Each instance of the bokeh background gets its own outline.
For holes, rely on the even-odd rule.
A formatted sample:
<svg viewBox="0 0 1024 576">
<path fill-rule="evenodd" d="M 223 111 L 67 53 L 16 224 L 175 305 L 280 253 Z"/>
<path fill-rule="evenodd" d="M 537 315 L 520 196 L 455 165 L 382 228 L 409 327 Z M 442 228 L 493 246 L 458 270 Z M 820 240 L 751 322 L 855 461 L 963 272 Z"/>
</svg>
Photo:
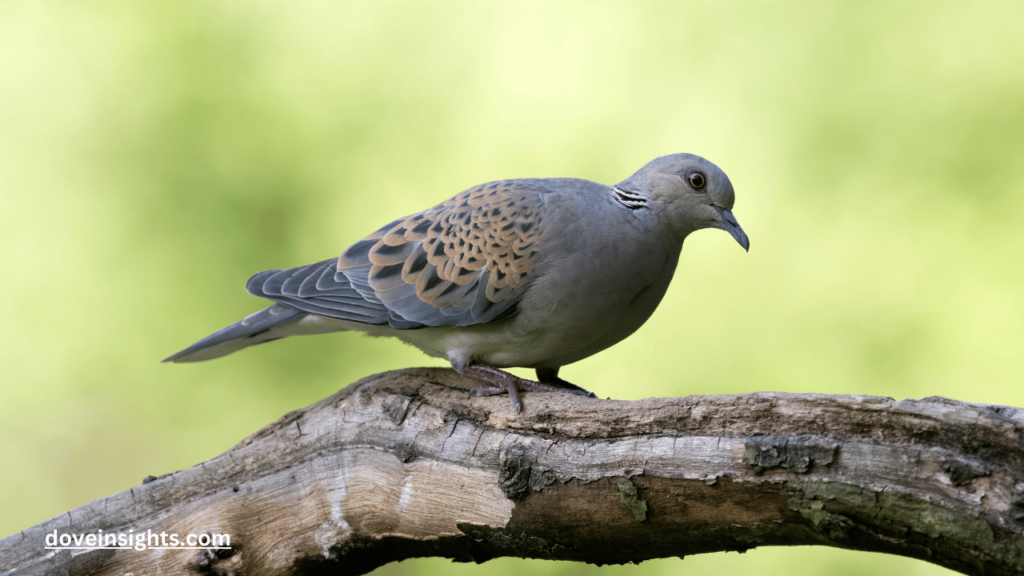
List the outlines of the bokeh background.
<svg viewBox="0 0 1024 576">
<path fill-rule="evenodd" d="M 378 2 L 178 0 L 163 2 L 0 0 L 0 298 L 5 303 L 0 343 L 0 536 L 139 483 L 144 476 L 182 469 L 217 455 L 263 425 L 368 374 L 395 368 L 443 364 L 399 343 L 344 334 L 287 340 L 200 365 L 160 365 L 159 359 L 263 306 L 242 289 L 251 273 L 329 258 L 394 216 L 421 210 L 479 182 L 508 177 L 572 176 L 614 184 L 655 156 L 686 150 L 710 158 L 729 174 L 738 193 L 735 213 L 753 241 L 749 254 L 721 231 L 702 231 L 688 239 L 674 283 L 657 313 L 636 335 L 604 353 L 563 369 L 564 376 L 604 395 L 623 398 L 765 391 L 877 394 L 899 398 L 941 395 L 968 401 L 1023 406 L 1024 297 L 1024 4 L 1017 2 Z M 938 574 L 946 571 L 918 561 L 822 548 L 774 548 L 612 568 L 512 559 L 487 563 L 487 574 L 722 574 Z M 479 574 L 481 569 L 434 559 L 390 565 L 379 574 Z"/>
</svg>

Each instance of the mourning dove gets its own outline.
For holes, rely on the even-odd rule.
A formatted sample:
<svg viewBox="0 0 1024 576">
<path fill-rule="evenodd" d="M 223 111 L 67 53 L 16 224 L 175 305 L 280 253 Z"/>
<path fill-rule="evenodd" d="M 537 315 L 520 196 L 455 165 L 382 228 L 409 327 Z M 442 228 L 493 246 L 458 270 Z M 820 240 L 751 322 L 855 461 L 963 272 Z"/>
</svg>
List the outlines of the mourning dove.
<svg viewBox="0 0 1024 576">
<path fill-rule="evenodd" d="M 729 232 L 745 250 L 750 241 L 733 216 L 734 190 L 727 176 L 717 166 L 697 155 L 677 154 L 658 157 L 614 187 L 574 178 L 500 180 L 475 186 L 434 207 L 391 222 L 349 247 L 338 257 L 296 268 L 259 272 L 248 281 L 246 291 L 275 303 L 163 360 L 167 362 L 194 362 L 220 357 L 246 347 L 290 336 L 356 330 L 374 336 L 393 336 L 435 357 L 447 359 L 458 373 L 481 382 L 472 392 L 481 395 L 509 393 L 516 413 L 522 409 L 518 391 L 558 391 L 593 396 L 557 376 L 560 368 L 610 347 L 636 331 L 653 313 L 671 281 L 685 237 L 696 230 L 715 227 Z M 526 380 L 499 369 L 509 367 L 535 368 L 539 382 Z"/>
</svg>

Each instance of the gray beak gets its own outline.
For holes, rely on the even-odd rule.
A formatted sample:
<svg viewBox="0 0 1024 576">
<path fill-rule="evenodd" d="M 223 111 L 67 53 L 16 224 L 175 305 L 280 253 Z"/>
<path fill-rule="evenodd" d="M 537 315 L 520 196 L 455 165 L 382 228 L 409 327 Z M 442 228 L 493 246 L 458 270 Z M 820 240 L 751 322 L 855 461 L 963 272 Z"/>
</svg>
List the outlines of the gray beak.
<svg viewBox="0 0 1024 576">
<path fill-rule="evenodd" d="M 713 204 L 714 207 L 718 212 L 721 218 L 720 224 L 720 228 L 730 233 L 737 242 L 747 251 L 749 251 L 749 239 L 738 223 L 732 212 L 721 207 Z"/>
</svg>

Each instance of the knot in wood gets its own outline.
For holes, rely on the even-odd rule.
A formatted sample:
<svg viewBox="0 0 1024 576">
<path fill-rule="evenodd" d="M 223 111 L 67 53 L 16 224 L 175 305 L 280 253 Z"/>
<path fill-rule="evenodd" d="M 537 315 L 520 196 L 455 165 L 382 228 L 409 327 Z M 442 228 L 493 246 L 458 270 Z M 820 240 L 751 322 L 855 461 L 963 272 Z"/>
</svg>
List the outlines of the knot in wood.
<svg viewBox="0 0 1024 576">
<path fill-rule="evenodd" d="M 809 472 L 815 463 L 826 466 L 830 465 L 836 458 L 840 442 L 811 435 L 801 435 L 796 437 L 778 436 L 754 436 L 746 439 L 743 461 L 752 467 L 757 475 L 771 469 L 782 468 L 801 474 Z"/>
</svg>

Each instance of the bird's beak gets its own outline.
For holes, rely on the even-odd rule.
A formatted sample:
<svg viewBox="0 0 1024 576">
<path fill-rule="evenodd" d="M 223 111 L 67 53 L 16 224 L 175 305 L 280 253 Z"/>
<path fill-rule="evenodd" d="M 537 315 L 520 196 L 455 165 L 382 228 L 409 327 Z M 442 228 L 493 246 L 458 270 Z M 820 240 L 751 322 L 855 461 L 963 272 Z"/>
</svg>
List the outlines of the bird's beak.
<svg viewBox="0 0 1024 576">
<path fill-rule="evenodd" d="M 724 230 L 730 233 L 737 242 L 747 251 L 749 251 L 749 239 L 747 235 L 742 229 L 738 223 L 732 212 L 717 205 L 712 204 L 718 212 L 720 217 L 719 227 Z"/>
</svg>

